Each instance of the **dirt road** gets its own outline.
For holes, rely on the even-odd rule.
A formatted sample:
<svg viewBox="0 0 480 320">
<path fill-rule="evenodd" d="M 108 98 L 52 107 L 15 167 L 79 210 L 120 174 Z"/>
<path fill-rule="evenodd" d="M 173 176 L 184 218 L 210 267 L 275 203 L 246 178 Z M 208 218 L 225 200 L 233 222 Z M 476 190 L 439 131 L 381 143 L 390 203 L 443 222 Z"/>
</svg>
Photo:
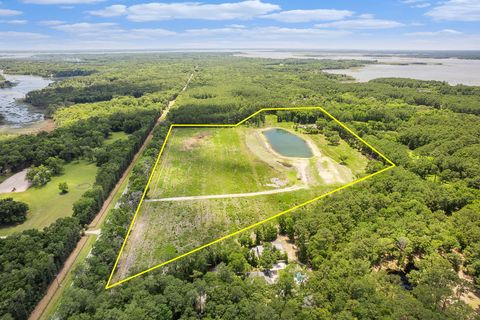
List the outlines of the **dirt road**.
<svg viewBox="0 0 480 320">
<path fill-rule="evenodd" d="M 250 197 L 275 194 L 282 193 L 291 192 L 309 188 L 305 185 L 296 185 L 286 188 L 269 190 L 256 192 L 247 193 L 229 194 L 210 195 L 198 196 L 191 196 L 177 197 L 154 199 L 145 199 L 144 202 L 156 202 L 179 201 L 188 201 L 195 200 L 214 199 L 229 198 Z"/>
<path fill-rule="evenodd" d="M 77 245 L 65 262 L 62 268 L 48 288 L 47 292 L 37 305 L 31 314 L 30 313 L 29 319 L 40 319 L 41 316 L 58 289 L 62 286 L 62 282 L 66 276 L 70 271 L 76 259 L 83 248 L 87 242 L 88 236 L 83 236 L 77 244 Z"/>
<path fill-rule="evenodd" d="M 153 137 L 153 133 L 155 126 L 165 119 L 170 109 L 175 103 L 175 99 L 168 103 L 168 107 L 164 109 L 162 114 L 158 121 L 145 140 L 143 144 L 137 153 L 108 197 L 105 201 L 99 212 L 89 225 L 89 229 L 86 231 L 86 235 L 81 238 L 73 252 L 69 256 L 57 275 L 50 285 L 44 297 L 39 302 L 29 317 L 29 320 L 35 320 L 40 319 L 60 287 L 67 274 L 69 273 L 79 254 L 83 250 L 89 236 L 101 234 L 101 230 L 96 227 L 101 224 L 106 214 L 109 210 L 111 204 L 115 196 L 128 177 L 134 166 L 137 160 L 143 152 Z M 193 77 L 194 73 L 192 73 L 181 91 L 182 92 L 186 90 Z"/>
</svg>

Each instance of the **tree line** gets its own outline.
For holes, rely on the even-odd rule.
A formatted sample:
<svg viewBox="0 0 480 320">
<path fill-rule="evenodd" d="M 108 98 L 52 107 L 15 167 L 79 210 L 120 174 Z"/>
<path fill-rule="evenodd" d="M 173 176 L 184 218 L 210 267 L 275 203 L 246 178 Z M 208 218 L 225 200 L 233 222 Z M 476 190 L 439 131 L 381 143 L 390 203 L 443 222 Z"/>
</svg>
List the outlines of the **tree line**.
<svg viewBox="0 0 480 320">
<path fill-rule="evenodd" d="M 21 136 L 4 142 L 7 151 L 3 160 L 2 167 L 11 170 L 18 170 L 33 163 L 45 168 L 54 166 L 55 160 L 51 157 L 56 151 L 64 161 L 69 161 L 80 158 L 85 158 L 96 162 L 99 167 L 94 185 L 91 189 L 85 192 L 73 206 L 73 217 L 60 219 L 43 231 L 29 230 L 0 239 L 0 281 L 2 285 L 0 292 L 0 312 L 5 318 L 26 319 L 49 285 L 80 238 L 80 233 L 84 225 L 88 224 L 101 207 L 104 201 L 150 131 L 159 115 L 158 111 L 148 111 L 143 113 L 127 114 L 115 114 L 109 118 L 94 118 L 79 122 L 74 125 L 58 129 L 49 134 L 43 133 L 36 136 Z M 124 131 L 129 134 L 128 139 L 104 146 L 103 142 L 111 131 Z M 14 165 L 9 161 L 13 154 L 20 154 L 24 156 L 23 161 Z M 26 209 L 7 200 L 2 200 L 2 209 L 5 204 L 11 208 Z"/>
</svg>

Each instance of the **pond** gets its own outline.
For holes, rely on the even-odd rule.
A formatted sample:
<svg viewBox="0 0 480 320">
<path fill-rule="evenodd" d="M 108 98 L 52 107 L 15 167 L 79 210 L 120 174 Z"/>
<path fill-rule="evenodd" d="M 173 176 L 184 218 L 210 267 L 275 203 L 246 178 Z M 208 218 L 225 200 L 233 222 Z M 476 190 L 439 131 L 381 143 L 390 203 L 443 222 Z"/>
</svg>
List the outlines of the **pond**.
<svg viewBox="0 0 480 320">
<path fill-rule="evenodd" d="M 38 76 L 22 75 L 12 75 L 2 74 L 7 80 L 13 82 L 15 85 L 9 88 L 0 88 L 0 114 L 4 115 L 6 126 L 13 128 L 19 128 L 43 120 L 43 112 L 22 101 L 27 93 L 34 90 L 38 90 L 44 88 L 49 85 L 52 81 Z"/>
<path fill-rule="evenodd" d="M 295 157 L 308 158 L 313 156 L 312 151 L 305 140 L 296 135 L 291 133 L 286 130 L 278 128 L 274 128 L 263 131 L 263 133 L 271 147 L 278 153 L 283 156 L 288 157 Z"/>
</svg>

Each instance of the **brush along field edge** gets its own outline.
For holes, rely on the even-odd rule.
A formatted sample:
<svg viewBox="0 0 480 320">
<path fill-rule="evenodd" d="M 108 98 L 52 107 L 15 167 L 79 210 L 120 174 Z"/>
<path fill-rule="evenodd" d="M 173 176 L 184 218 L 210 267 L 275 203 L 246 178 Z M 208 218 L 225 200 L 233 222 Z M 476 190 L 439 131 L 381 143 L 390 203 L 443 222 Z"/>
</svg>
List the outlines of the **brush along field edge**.
<svg viewBox="0 0 480 320">
<path fill-rule="evenodd" d="M 109 277 L 105 288 L 109 289 L 149 272 L 173 262 L 224 240 L 237 235 L 243 232 L 254 228 L 262 224 L 275 219 L 285 214 L 300 208 L 306 205 L 330 195 L 386 171 L 396 166 L 393 162 L 340 121 L 327 111 L 321 107 L 287 107 L 285 108 L 263 108 L 235 124 L 171 124 L 168 131 L 154 165 L 141 198 L 127 232 Z M 353 181 L 333 190 L 286 210 L 217 239 L 178 256 L 114 283 L 110 284 L 125 246 L 145 197 L 153 176 L 173 128 L 180 127 L 236 127 L 244 123 L 259 114 L 266 111 L 301 111 L 304 110 L 320 110 L 326 115 L 377 154 L 390 165 L 376 172 Z"/>
</svg>

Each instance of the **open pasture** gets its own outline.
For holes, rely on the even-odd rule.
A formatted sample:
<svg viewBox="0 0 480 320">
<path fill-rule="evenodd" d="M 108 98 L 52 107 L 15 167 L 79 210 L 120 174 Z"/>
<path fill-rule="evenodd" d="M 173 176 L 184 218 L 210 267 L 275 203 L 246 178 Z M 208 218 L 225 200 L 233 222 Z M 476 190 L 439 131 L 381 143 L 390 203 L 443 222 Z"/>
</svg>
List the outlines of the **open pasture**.
<svg viewBox="0 0 480 320">
<path fill-rule="evenodd" d="M 53 176 L 51 180 L 45 186 L 39 187 L 31 187 L 27 190 L 23 192 L 2 194 L 0 198 L 10 198 L 27 203 L 30 209 L 27 215 L 27 219 L 24 223 L 17 225 L 0 228 L 0 236 L 5 236 L 17 232 L 29 229 L 42 229 L 57 220 L 58 218 L 71 216 L 73 203 L 81 197 L 81 195 L 91 187 L 95 179 L 97 168 L 95 164 L 84 161 L 76 161 L 71 163 L 64 165 L 64 173 L 58 176 Z M 59 182 L 66 182 L 69 188 L 69 192 L 61 195 L 58 186 Z"/>
<path fill-rule="evenodd" d="M 218 128 L 202 127 L 173 129 L 156 169 L 152 174 L 152 179 L 144 201 L 141 205 L 129 236 L 121 253 L 112 281 L 114 283 L 186 253 L 222 237 L 245 228 L 342 186 L 364 175 L 368 159 L 343 141 L 336 145 L 329 145 L 322 133 L 307 134 L 295 129 L 293 123 L 275 121 L 275 115 L 268 115 L 262 125 L 244 125 L 232 128 Z M 275 150 L 264 133 L 273 128 L 281 128 L 289 134 L 302 138 L 311 150 L 311 156 L 307 158 L 284 156 Z"/>
<path fill-rule="evenodd" d="M 272 181 L 281 181 L 282 186 L 294 185 L 295 181 L 295 175 L 292 169 L 272 166 L 260 159 L 248 149 L 246 137 L 253 129 L 242 128 L 178 128 L 173 130 L 158 168 L 154 173 L 148 194 L 148 198 L 225 194 L 260 191 L 271 189 L 276 185 Z"/>
</svg>

